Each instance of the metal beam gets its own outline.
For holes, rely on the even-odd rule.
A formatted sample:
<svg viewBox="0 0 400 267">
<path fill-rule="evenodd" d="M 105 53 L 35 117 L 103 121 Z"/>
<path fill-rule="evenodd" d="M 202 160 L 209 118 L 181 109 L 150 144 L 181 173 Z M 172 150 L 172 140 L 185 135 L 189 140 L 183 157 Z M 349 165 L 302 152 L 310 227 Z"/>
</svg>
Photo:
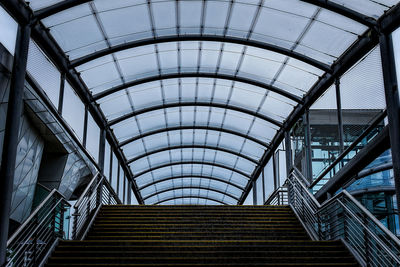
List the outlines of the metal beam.
<svg viewBox="0 0 400 267">
<path fill-rule="evenodd" d="M 217 177 L 201 175 L 182 175 L 180 176 L 174 176 L 154 181 L 139 188 L 139 190 L 142 190 L 150 186 L 163 182 L 177 179 L 192 178 L 207 179 L 224 183 L 231 186 L 235 187 L 242 191 L 245 189 L 231 182 Z"/>
<path fill-rule="evenodd" d="M 272 44 L 251 40 L 244 38 L 226 36 L 189 34 L 187 35 L 178 35 L 144 39 L 125 43 L 101 50 L 95 52 L 91 54 L 76 59 L 71 62 L 71 67 L 75 67 L 96 59 L 116 52 L 148 45 L 172 42 L 199 41 L 219 42 L 230 43 L 253 47 L 275 52 L 297 59 L 327 72 L 332 71 L 329 65 L 307 56 L 289 49 Z"/>
<path fill-rule="evenodd" d="M 5 266 L 7 259 L 6 253 L 7 249 L 7 242 L 9 230 L 9 222 L 13 189 L 17 151 L 22 112 L 23 112 L 23 102 L 27 62 L 31 29 L 29 24 L 20 24 L 18 28 L 13 65 L 11 77 L 4 134 L 3 146 L 0 171 L 0 266 Z"/>
<path fill-rule="evenodd" d="M 201 196 L 183 195 L 181 196 L 173 197 L 158 201 L 152 204 L 153 205 L 157 205 L 171 200 L 182 199 L 192 198 L 197 199 L 203 199 L 211 201 L 217 202 L 223 205 L 229 205 L 229 203 L 224 202 L 220 200 L 215 199 L 210 197 Z"/>
<path fill-rule="evenodd" d="M 231 110 L 246 114 L 255 117 L 273 124 L 281 128 L 283 125 L 282 123 L 270 117 L 248 109 L 233 105 L 223 103 L 203 102 L 179 102 L 175 103 L 169 103 L 160 105 L 152 106 L 142 109 L 137 110 L 119 117 L 110 121 L 107 125 L 112 126 L 123 121 L 142 114 L 148 113 L 154 111 L 165 109 L 179 107 L 187 107 L 191 106 L 196 107 L 196 106 L 207 107 L 211 107 Z"/>
<path fill-rule="evenodd" d="M 79 5 L 92 1 L 93 0 L 65 0 L 41 9 L 34 12 L 34 18 L 40 20 L 50 16 L 76 6 Z"/>
<path fill-rule="evenodd" d="M 369 27 L 374 27 L 378 25 L 377 21 L 373 18 L 366 15 L 358 12 L 352 9 L 346 7 L 340 4 L 336 3 L 332 1 L 324 0 L 300 0 L 326 9 L 351 19 L 365 25 Z"/>
<path fill-rule="evenodd" d="M 180 187 L 176 187 L 164 189 L 153 193 L 149 195 L 144 197 L 143 200 L 145 200 L 157 195 L 167 192 L 176 190 L 187 189 L 192 189 L 207 190 L 215 192 L 221 194 L 225 195 L 236 200 L 239 200 L 239 198 L 231 194 L 224 192 L 224 191 L 213 188 L 206 187 L 202 186 L 178 186 Z"/>
<path fill-rule="evenodd" d="M 167 167 L 169 167 L 177 165 L 187 165 L 191 164 L 202 165 L 208 165 L 210 166 L 222 168 L 236 173 L 240 175 L 249 179 L 250 179 L 250 175 L 244 172 L 238 170 L 234 168 L 226 166 L 226 165 L 216 163 L 203 161 L 182 161 L 178 162 L 171 162 L 150 168 L 136 174 L 133 178 L 135 179 L 149 172 L 151 172 L 155 170 Z"/>
<path fill-rule="evenodd" d="M 389 133 L 391 146 L 393 169 L 393 173 L 395 184 L 395 190 L 397 199 L 400 199 L 400 113 L 400 106 L 398 82 L 397 83 L 396 66 L 394 52 L 393 42 L 391 34 L 381 34 L 380 39 L 380 47 L 382 62 L 382 67 L 384 79 L 385 95 L 387 109 Z M 397 211 L 400 215 L 400 200 L 397 203 Z"/>
<path fill-rule="evenodd" d="M 266 148 L 270 148 L 269 144 L 266 143 L 258 139 L 236 131 L 224 128 L 208 126 L 202 126 L 193 125 L 189 126 L 178 126 L 159 129 L 147 132 L 141 134 L 128 139 L 124 141 L 120 142 L 119 146 L 121 147 L 140 139 L 150 136 L 166 132 L 184 130 L 201 130 L 214 131 L 226 133 L 233 135 L 235 135 L 249 140 L 262 146 Z"/>
<path fill-rule="evenodd" d="M 254 79 L 242 77 L 235 75 L 224 74 L 220 74 L 212 72 L 178 72 L 174 73 L 171 73 L 151 76 L 139 79 L 116 86 L 105 90 L 93 96 L 93 100 L 95 101 L 112 94 L 128 88 L 156 81 L 164 80 L 168 79 L 187 78 L 202 78 L 221 79 L 244 83 L 250 84 L 264 89 L 270 91 L 277 93 L 298 103 L 302 102 L 301 98 L 284 90 L 279 88 L 259 81 Z"/>
<path fill-rule="evenodd" d="M 194 144 L 190 145 L 181 145 L 162 147 L 158 149 L 141 154 L 127 161 L 127 164 L 130 164 L 142 158 L 150 156 L 154 154 L 155 154 L 167 151 L 179 149 L 206 149 L 211 150 L 220 151 L 231 154 L 249 161 L 255 164 L 256 164 L 260 163 L 258 161 L 248 156 L 232 150 L 220 147 L 205 145 L 197 145 Z"/>
</svg>

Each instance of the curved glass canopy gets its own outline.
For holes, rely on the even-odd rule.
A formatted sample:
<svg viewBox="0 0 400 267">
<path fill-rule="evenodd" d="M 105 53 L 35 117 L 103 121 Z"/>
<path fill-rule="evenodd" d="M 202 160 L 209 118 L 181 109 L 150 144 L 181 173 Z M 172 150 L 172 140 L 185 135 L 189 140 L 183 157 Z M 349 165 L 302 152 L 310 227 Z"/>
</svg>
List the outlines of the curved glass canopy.
<svg viewBox="0 0 400 267">
<path fill-rule="evenodd" d="M 124 154 L 135 181 L 146 204 L 237 204 L 264 154 L 269 151 L 271 142 L 295 107 L 303 102 L 303 98 L 326 73 L 330 73 L 332 64 L 387 10 L 398 2 L 393 0 L 332 0 L 323 2 L 337 4 L 359 16 L 350 17 L 318 6 L 321 1 L 277 0 L 106 0 L 82 1 L 39 0 L 31 0 L 30 5 L 70 60 L 71 71 L 77 71 L 93 97 L 93 101 L 100 107 Z"/>
</svg>

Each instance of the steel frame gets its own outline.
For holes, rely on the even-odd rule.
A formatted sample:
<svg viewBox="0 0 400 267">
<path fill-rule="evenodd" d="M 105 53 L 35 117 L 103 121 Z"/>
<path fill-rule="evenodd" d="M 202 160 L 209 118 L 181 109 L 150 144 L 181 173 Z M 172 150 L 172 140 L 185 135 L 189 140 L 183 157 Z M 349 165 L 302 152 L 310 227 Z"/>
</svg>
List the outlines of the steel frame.
<svg viewBox="0 0 400 267">
<path fill-rule="evenodd" d="M 217 202 L 223 205 L 229 205 L 229 204 L 220 200 L 215 199 L 210 197 L 201 196 L 187 195 L 183 195 L 181 196 L 177 196 L 173 197 L 158 201 L 152 204 L 153 205 L 157 205 L 162 203 L 165 202 L 172 200 L 181 199 L 191 198 L 198 199 L 204 199 L 212 201 Z"/>
<path fill-rule="evenodd" d="M 174 187 L 165 189 L 158 191 L 155 192 L 147 196 L 143 197 L 143 200 L 145 200 L 157 195 L 168 192 L 176 190 L 187 189 L 195 189 L 212 191 L 223 195 L 227 196 L 236 200 L 239 200 L 239 198 L 231 194 L 225 192 L 221 190 L 209 187 L 199 186 L 180 186 L 178 187 Z"/>
<path fill-rule="evenodd" d="M 292 100 L 298 103 L 302 102 L 301 98 L 277 87 L 253 79 L 237 76 L 238 75 L 221 74 L 213 72 L 180 72 L 176 71 L 178 72 L 165 74 L 150 76 L 134 80 L 105 90 L 93 96 L 93 100 L 96 101 L 107 96 L 125 89 L 147 83 L 169 79 L 184 78 L 203 78 L 220 79 L 227 80 L 249 84 L 262 88 L 266 90 L 274 92 Z"/>
<path fill-rule="evenodd" d="M 197 145 L 194 144 L 190 145 L 184 145 L 168 146 L 164 147 L 151 151 L 143 153 L 131 159 L 126 160 L 128 164 L 130 164 L 142 158 L 148 157 L 148 156 L 159 153 L 167 151 L 175 150 L 180 149 L 198 149 L 219 151 L 231 154 L 249 161 L 255 164 L 256 164 L 260 163 L 258 161 L 248 156 L 232 150 L 220 147 L 215 146 L 203 145 Z"/>
<path fill-rule="evenodd" d="M 212 180 L 224 183 L 231 186 L 235 187 L 242 191 L 245 189 L 227 180 L 222 179 L 217 177 L 201 175 L 181 175 L 179 176 L 173 176 L 166 178 L 160 179 L 147 184 L 143 186 L 139 187 L 139 190 L 142 190 L 148 187 L 162 182 L 167 181 L 178 179 L 191 178 L 200 178 Z"/>
<path fill-rule="evenodd" d="M 284 132 L 287 132 L 303 112 L 305 108 L 310 106 L 318 97 L 324 93 L 326 89 L 350 67 L 377 44 L 380 33 L 388 33 L 400 25 L 400 6 L 399 4 L 387 12 L 378 20 L 376 25 L 371 25 L 369 30 L 333 64 L 331 73 L 326 73 L 312 88 L 286 120 L 281 130 L 277 133 L 272 142 L 272 150 L 266 151 L 258 168 L 253 172 L 252 179 L 258 177 L 261 170 L 269 160 L 274 151 L 283 139 Z M 118 143 L 114 135 L 106 123 L 104 115 L 98 107 L 93 104 L 93 98 L 91 97 L 87 88 L 77 73 L 69 68 L 70 62 L 43 25 L 39 22 L 25 2 L 14 0 L 7 0 L 0 2 L 13 16 L 20 24 L 36 21 L 32 26 L 32 37 L 41 47 L 61 72 L 66 74 L 66 77 L 83 101 L 88 106 L 90 111 L 98 125 L 106 130 L 108 139 L 112 147 L 116 150 L 118 159 L 123 163 L 122 165 L 128 176 L 132 179 L 133 175 L 127 166 L 125 157 L 120 149 L 118 149 Z M 338 5 L 334 6 L 330 2 L 319 0 L 305 0 L 326 8 L 360 22 L 359 16 L 352 11 Z M 62 6 L 56 4 L 48 8 L 45 14 L 43 10 L 41 17 L 50 15 L 64 10 L 72 6 L 80 4 L 81 1 L 65 0 Z M 246 189 L 239 202 L 240 205 L 244 200 L 251 188 L 251 180 Z M 135 183 L 133 183 L 135 195 L 138 199 L 139 203 L 143 203 L 139 192 Z M 368 18 L 364 18 L 364 23 L 370 23 Z"/>
<path fill-rule="evenodd" d="M 191 165 L 189 164 L 198 165 L 207 165 L 215 167 L 217 167 L 229 170 L 249 179 L 252 177 L 248 174 L 231 167 L 225 165 L 212 162 L 202 161 L 180 161 L 178 162 L 170 162 L 153 167 L 150 168 L 140 172 L 136 174 L 133 178 L 135 179 L 145 174 L 161 168 L 169 167 L 177 165 Z"/>
<path fill-rule="evenodd" d="M 198 106 L 203 107 L 210 107 L 231 110 L 246 114 L 255 117 L 273 124 L 279 127 L 282 127 L 282 123 L 268 116 L 261 114 L 261 113 L 237 106 L 219 103 L 207 102 L 178 102 L 176 103 L 170 103 L 148 107 L 143 109 L 137 110 L 109 121 L 108 126 L 112 126 L 116 124 L 129 119 L 133 117 L 154 111 L 171 108 L 178 107 L 188 107 L 192 106 L 194 107 Z"/>
<path fill-rule="evenodd" d="M 327 72 L 331 71 L 330 66 L 324 63 L 286 48 L 281 47 L 271 44 L 260 42 L 255 40 L 251 40 L 244 38 L 240 38 L 227 36 L 205 35 L 207 34 L 202 35 L 184 34 L 186 35 L 162 36 L 164 37 L 151 38 L 129 42 L 104 49 L 71 61 L 71 67 L 75 67 L 109 54 L 125 50 L 148 45 L 172 42 L 197 41 L 222 42 L 232 43 L 261 49 L 271 51 L 285 55 L 306 63 Z"/>
<path fill-rule="evenodd" d="M 150 136 L 166 132 L 176 131 L 183 130 L 203 130 L 221 132 L 226 133 L 244 138 L 260 145 L 266 148 L 270 148 L 270 145 L 256 138 L 236 131 L 223 128 L 207 126 L 200 126 L 194 125 L 192 126 L 178 126 L 174 127 L 162 128 L 157 130 L 146 132 L 128 139 L 124 141 L 120 142 L 119 147 L 121 147 L 140 139 Z"/>
</svg>

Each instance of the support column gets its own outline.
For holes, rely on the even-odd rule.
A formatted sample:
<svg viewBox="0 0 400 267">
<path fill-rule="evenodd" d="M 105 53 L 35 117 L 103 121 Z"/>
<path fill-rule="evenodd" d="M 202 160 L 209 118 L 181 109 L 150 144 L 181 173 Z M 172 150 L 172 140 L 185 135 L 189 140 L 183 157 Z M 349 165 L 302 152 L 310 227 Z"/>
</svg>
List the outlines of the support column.
<svg viewBox="0 0 400 267">
<path fill-rule="evenodd" d="M 127 196 L 127 204 L 130 205 L 132 204 L 131 198 L 132 186 L 132 182 L 130 181 L 128 181 Z"/>
<path fill-rule="evenodd" d="M 60 85 L 59 99 L 58 108 L 58 113 L 61 114 L 62 114 L 64 98 L 65 83 L 66 75 L 67 74 L 63 73 L 61 74 Z"/>
<path fill-rule="evenodd" d="M 290 133 L 288 129 L 286 132 L 285 130 L 285 145 L 286 163 L 286 167 L 287 175 L 288 177 L 290 173 L 292 168 L 292 161 L 293 163 L 292 157 L 292 153 L 291 144 Z"/>
<path fill-rule="evenodd" d="M 87 137 L 88 117 L 88 107 L 86 106 L 85 105 L 84 121 L 83 136 L 82 145 L 86 148 Z"/>
<path fill-rule="evenodd" d="M 253 189 L 253 205 L 257 205 L 257 189 L 256 180 L 254 180 L 252 181 Z"/>
<path fill-rule="evenodd" d="M 338 123 L 339 139 L 339 154 L 341 154 L 344 150 L 344 139 L 343 120 L 341 102 L 340 83 L 340 80 L 336 78 L 335 83 L 336 94 L 337 110 Z"/>
<path fill-rule="evenodd" d="M 23 109 L 23 99 L 28 52 L 29 48 L 30 34 L 31 30 L 30 25 L 22 25 L 20 24 L 18 29 L 15 52 L 10 87 L 9 100 L 7 109 L 7 113 L 1 164 L 0 171 L 0 266 L 3 266 L 6 262 L 6 250 L 9 227 L 9 218 L 14 178 L 16 157 L 19 133 L 20 122 Z"/>
<path fill-rule="evenodd" d="M 265 188 L 265 180 L 264 171 L 264 167 L 261 172 L 262 184 L 263 189 L 262 187 L 263 197 L 263 205 L 265 204 L 266 198 L 265 193 L 266 195 Z"/>
<path fill-rule="evenodd" d="M 389 126 L 389 133 L 391 145 L 394 178 L 398 212 L 400 212 L 400 109 L 400 105 L 395 62 L 392 39 L 390 34 L 382 34 L 380 36 L 380 47 L 384 80 L 386 102 Z"/>
<path fill-rule="evenodd" d="M 307 109 L 304 115 L 305 136 L 305 141 L 306 153 L 305 158 L 306 156 L 306 169 L 307 177 L 306 177 L 310 184 L 311 184 L 313 180 L 312 163 L 312 149 L 311 132 L 309 118 L 309 110 Z"/>
<path fill-rule="evenodd" d="M 105 157 L 105 152 L 106 134 L 106 130 L 104 129 L 100 129 L 99 148 L 98 163 L 100 170 L 99 170 L 103 175 L 107 175 L 104 173 Z"/>
</svg>

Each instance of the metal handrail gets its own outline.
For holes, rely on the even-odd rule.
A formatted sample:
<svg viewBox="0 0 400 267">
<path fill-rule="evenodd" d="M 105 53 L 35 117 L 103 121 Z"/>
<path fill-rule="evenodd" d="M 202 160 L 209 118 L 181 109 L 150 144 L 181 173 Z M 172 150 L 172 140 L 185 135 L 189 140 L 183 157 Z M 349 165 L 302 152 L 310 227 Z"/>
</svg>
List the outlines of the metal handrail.
<svg viewBox="0 0 400 267">
<path fill-rule="evenodd" d="M 42 262 L 47 252 L 60 237 L 64 237 L 64 214 L 71 205 L 66 200 L 62 194 L 55 189 L 53 189 L 50 193 L 40 204 L 16 231 L 7 242 L 7 246 L 8 260 L 5 266 L 36 266 L 41 262 Z"/>
<path fill-rule="evenodd" d="M 288 190 L 286 186 L 282 186 L 282 187 L 277 188 L 268 198 L 265 202 L 264 205 L 287 205 L 288 203 Z"/>
<path fill-rule="evenodd" d="M 123 204 L 115 192 L 112 187 L 104 176 L 103 177 L 100 173 L 96 173 L 83 192 L 73 207 L 74 210 L 72 215 L 73 219 L 72 226 L 72 234 L 71 239 L 80 240 L 84 238 L 87 233 L 93 222 L 92 218 L 98 211 L 102 204 Z"/>
<path fill-rule="evenodd" d="M 332 164 L 323 171 L 310 185 L 306 185 L 311 188 L 318 184 L 324 177 L 330 171 L 340 162 L 356 147 L 358 143 L 362 141 L 362 139 L 366 137 L 371 131 L 374 128 L 386 117 L 387 113 L 386 109 L 377 117 L 376 117 L 374 121 L 363 131 L 361 135 L 357 137 L 355 141 L 346 148 L 332 163 Z"/>
<path fill-rule="evenodd" d="M 348 192 L 344 190 L 332 198 L 326 201 L 321 205 L 309 191 L 294 170 L 289 177 L 287 182 L 289 191 L 289 203 L 307 231 L 314 239 L 327 240 L 334 240 L 341 239 L 353 253 L 361 265 L 366 266 L 400 266 L 400 240 L 391 232 L 360 203 Z"/>
</svg>

